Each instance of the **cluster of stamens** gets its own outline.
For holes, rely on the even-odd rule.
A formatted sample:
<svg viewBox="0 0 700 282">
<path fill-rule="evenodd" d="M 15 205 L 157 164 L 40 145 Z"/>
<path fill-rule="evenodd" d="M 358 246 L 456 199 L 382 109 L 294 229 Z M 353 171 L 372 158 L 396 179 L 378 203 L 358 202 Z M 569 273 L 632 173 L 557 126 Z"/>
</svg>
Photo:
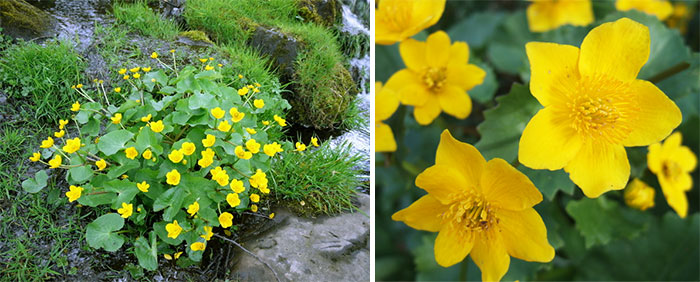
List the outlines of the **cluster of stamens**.
<svg viewBox="0 0 700 282">
<path fill-rule="evenodd" d="M 681 168 L 679 164 L 675 162 L 666 160 L 662 164 L 662 173 L 665 178 L 672 180 L 677 178 L 682 172 Z"/>
<path fill-rule="evenodd" d="M 446 81 L 447 77 L 445 68 L 439 68 L 429 67 L 423 72 L 422 79 L 426 86 L 431 92 L 436 93 L 440 92 Z"/>
<path fill-rule="evenodd" d="M 444 223 L 453 225 L 455 230 L 470 231 L 486 231 L 494 227 L 498 220 L 492 207 L 482 196 L 472 191 L 462 191 L 451 196 L 453 201 L 445 211 L 440 215 Z"/>
</svg>

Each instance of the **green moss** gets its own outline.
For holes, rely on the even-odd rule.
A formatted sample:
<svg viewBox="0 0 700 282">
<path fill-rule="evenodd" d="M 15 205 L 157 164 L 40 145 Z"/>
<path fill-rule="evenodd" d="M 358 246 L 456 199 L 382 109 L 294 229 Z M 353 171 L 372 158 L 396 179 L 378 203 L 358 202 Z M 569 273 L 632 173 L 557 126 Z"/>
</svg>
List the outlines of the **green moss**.
<svg viewBox="0 0 700 282">
<path fill-rule="evenodd" d="M 31 30 L 38 33 L 45 31 L 50 23 L 50 16 L 45 12 L 29 4 L 23 0 L 4 0 L 0 2 L 0 22 L 7 23 Z"/>
<path fill-rule="evenodd" d="M 298 13 L 302 18 L 306 20 L 323 26 L 330 27 L 334 25 L 339 22 L 340 16 L 338 13 L 339 9 L 337 1 L 329 0 L 330 1 L 310 0 L 296 0 L 298 8 Z M 323 4 L 324 2 L 326 6 L 323 5 L 324 11 L 319 11 Z"/>
<path fill-rule="evenodd" d="M 194 41 L 199 41 L 214 44 L 209 38 L 205 32 L 197 30 L 193 30 L 189 31 L 180 32 L 178 36 L 183 36 L 188 38 Z"/>
</svg>

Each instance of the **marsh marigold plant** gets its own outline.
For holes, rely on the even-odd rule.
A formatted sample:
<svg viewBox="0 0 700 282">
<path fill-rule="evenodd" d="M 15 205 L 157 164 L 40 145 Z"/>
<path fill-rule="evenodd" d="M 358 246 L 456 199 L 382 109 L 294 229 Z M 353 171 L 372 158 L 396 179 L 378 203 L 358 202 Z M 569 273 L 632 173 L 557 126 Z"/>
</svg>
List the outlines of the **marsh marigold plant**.
<svg viewBox="0 0 700 282">
<path fill-rule="evenodd" d="M 688 210 L 688 201 L 685 193 L 692 188 L 693 181 L 690 174 L 695 168 L 697 164 L 697 158 L 693 152 L 687 147 L 682 145 L 682 137 L 680 133 L 676 132 L 667 138 L 663 143 L 655 143 L 648 147 L 649 151 L 647 157 L 647 162 L 649 170 L 656 174 L 663 193 L 668 203 L 681 218 L 686 218 Z"/>
<path fill-rule="evenodd" d="M 446 0 L 379 0 L 375 10 L 376 28 L 375 32 L 376 44 L 389 45 L 402 41 L 437 23 L 444 11 Z"/>
<path fill-rule="evenodd" d="M 626 146 L 644 146 L 660 141 L 670 134 L 681 122 L 681 112 L 674 102 L 653 84 L 636 78 L 639 71 L 649 58 L 650 46 L 649 32 L 647 27 L 627 18 L 622 18 L 614 22 L 605 23 L 593 29 L 584 39 L 580 49 L 574 46 L 540 42 L 530 42 L 525 46 L 531 67 L 530 92 L 544 107 L 529 121 L 520 139 L 518 157 L 521 163 L 529 168 L 556 170 L 564 168 L 573 182 L 579 186 L 587 197 L 594 198 L 608 191 L 623 189 L 628 181 L 630 174 L 630 166 L 625 149 Z"/>
<path fill-rule="evenodd" d="M 438 264 L 444 267 L 448 267 L 460 262 L 469 254 L 481 270 L 483 281 L 500 280 L 508 270 L 511 256 L 527 261 L 548 262 L 554 258 L 555 252 L 547 239 L 547 230 L 541 218 L 532 206 L 542 201 L 542 195 L 527 177 L 502 159 L 496 158 L 487 162 L 476 148 L 453 138 L 446 129 L 442 134 L 437 150 L 435 164 L 424 171 L 416 177 L 416 185 L 429 193 L 422 197 L 408 207 L 394 214 L 391 219 L 403 222 L 413 228 L 433 232 L 439 232 L 435 244 L 435 258 Z"/>
<path fill-rule="evenodd" d="M 527 9 L 527 17 L 530 30 L 534 32 L 543 32 L 555 29 L 561 26 L 569 24 L 576 26 L 585 26 L 593 22 L 594 18 L 592 6 L 590 0 L 538 0 L 530 4 Z"/>
<path fill-rule="evenodd" d="M 386 124 L 383 121 L 389 118 L 395 112 L 399 105 L 399 101 L 395 92 L 387 87 L 383 87 L 381 82 L 375 82 L 375 106 L 376 110 L 375 129 L 375 150 L 378 152 L 392 152 L 396 150 L 396 142 L 391 128 Z"/>
<path fill-rule="evenodd" d="M 636 10 L 652 15 L 656 16 L 660 20 L 664 20 L 668 18 L 673 12 L 673 7 L 670 1 L 666 0 L 616 0 L 615 5 L 616 9 L 621 11 Z"/>
</svg>

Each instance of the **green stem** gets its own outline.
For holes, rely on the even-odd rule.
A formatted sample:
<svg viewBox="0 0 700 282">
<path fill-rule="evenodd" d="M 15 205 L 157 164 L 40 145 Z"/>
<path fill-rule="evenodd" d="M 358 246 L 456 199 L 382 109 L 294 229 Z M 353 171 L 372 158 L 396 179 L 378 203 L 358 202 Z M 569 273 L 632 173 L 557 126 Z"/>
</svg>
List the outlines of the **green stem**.
<svg viewBox="0 0 700 282">
<path fill-rule="evenodd" d="M 689 67 L 690 67 L 690 64 L 686 62 L 682 62 L 662 72 L 655 75 L 647 80 L 653 83 L 656 84 L 678 73 L 683 71 Z"/>
</svg>

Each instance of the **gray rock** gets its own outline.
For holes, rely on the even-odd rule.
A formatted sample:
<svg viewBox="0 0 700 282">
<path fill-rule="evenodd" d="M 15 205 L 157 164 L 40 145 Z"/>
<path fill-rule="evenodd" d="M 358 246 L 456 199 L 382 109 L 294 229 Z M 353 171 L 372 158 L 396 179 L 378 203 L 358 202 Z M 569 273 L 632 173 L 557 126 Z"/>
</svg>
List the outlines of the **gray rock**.
<svg viewBox="0 0 700 282">
<path fill-rule="evenodd" d="M 273 28 L 269 28 L 262 26 L 257 26 L 250 40 L 250 44 L 261 52 L 261 54 L 268 56 L 273 61 L 275 66 L 279 69 L 282 75 L 282 81 L 290 81 L 295 71 L 295 63 L 298 53 L 303 47 L 301 42 L 294 37 L 290 35 Z"/>
</svg>

